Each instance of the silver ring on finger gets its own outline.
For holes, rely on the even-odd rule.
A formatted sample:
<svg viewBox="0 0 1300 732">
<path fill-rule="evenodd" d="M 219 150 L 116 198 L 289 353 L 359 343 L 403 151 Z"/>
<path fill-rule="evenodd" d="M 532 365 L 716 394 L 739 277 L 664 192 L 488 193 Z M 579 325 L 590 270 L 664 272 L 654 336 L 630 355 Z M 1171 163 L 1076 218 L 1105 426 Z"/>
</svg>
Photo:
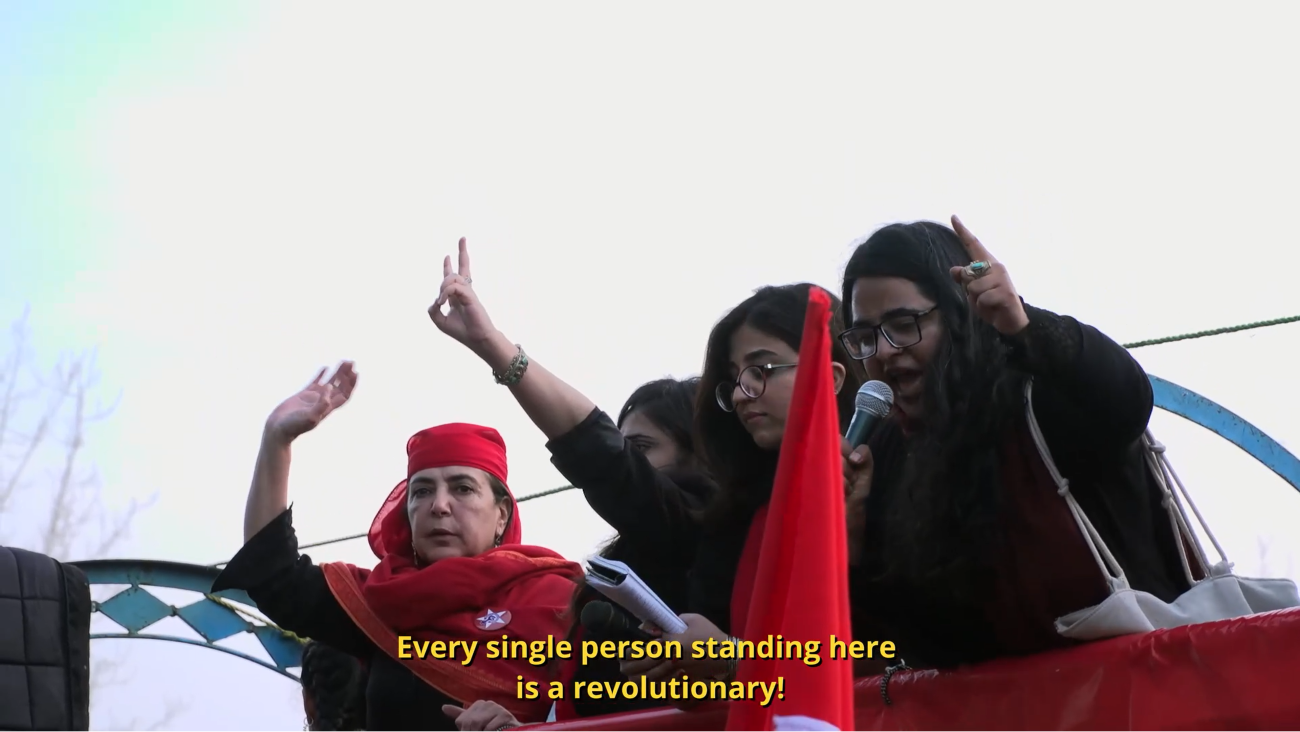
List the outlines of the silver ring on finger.
<svg viewBox="0 0 1300 732">
<path fill-rule="evenodd" d="M 471 277 L 466 276 L 464 279 L 467 285 L 471 285 L 472 287 L 472 282 L 473 282 Z"/>
<path fill-rule="evenodd" d="M 987 275 L 991 270 L 991 265 L 989 261 L 979 260 L 971 263 L 965 268 L 968 275 L 973 278 L 977 279 Z"/>
</svg>

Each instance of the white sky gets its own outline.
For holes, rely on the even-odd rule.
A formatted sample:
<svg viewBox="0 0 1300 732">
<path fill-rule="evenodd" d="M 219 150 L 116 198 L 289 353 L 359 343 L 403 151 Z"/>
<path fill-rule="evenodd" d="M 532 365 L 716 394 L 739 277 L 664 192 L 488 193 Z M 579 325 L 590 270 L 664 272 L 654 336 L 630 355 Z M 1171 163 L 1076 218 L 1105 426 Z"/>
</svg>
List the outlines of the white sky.
<svg viewBox="0 0 1300 732">
<path fill-rule="evenodd" d="M 959 215 L 1003 262 L 1028 302 L 1084 320 L 1123 342 L 1297 313 L 1292 225 L 1285 213 L 1300 196 L 1294 77 L 1300 56 L 1283 3 L 1227 6 L 1090 3 L 1074 13 L 1026 5 L 805 5 L 759 11 L 737 5 L 660 3 L 635 12 L 610 5 L 394 4 L 361 12 L 284 3 L 262 5 L 246 24 L 182 55 L 171 72 L 116 85 L 98 97 L 81 141 L 98 208 L 90 212 L 107 267 L 67 275 L 65 309 L 49 317 L 80 323 L 87 341 L 100 343 L 107 382 L 125 392 L 120 412 L 100 431 L 95 451 L 111 501 L 160 493 L 121 555 L 206 563 L 229 558 L 240 546 L 243 505 L 263 418 L 322 365 L 353 358 L 361 375 L 354 401 L 297 444 L 291 488 L 302 542 L 361 532 L 404 468 L 404 438 L 422 427 L 455 420 L 494 425 L 506 437 L 517 496 L 560 485 L 538 432 L 477 359 L 437 331 L 424 315 L 459 236 L 469 237 L 476 287 L 500 329 L 610 412 L 647 379 L 697 374 L 707 331 L 724 311 L 761 285 L 810 280 L 835 289 L 851 241 L 888 222 Z M 120 644 L 128 681 L 97 700 L 96 726 L 158 716 L 167 701 L 186 703 L 175 729 L 300 729 L 303 717 L 296 684 L 212 651 L 135 641 Z M 1163 412 L 1153 428 L 1240 569 L 1259 570 L 1258 541 L 1272 542 L 1267 572 L 1294 576 L 1300 495 L 1228 443 Z M 1135 351 L 1150 372 L 1201 392 L 1242 415 L 1295 452 L 1300 446 L 1292 357 L 1300 325 Z M 525 539 L 580 559 L 610 534 L 576 492 L 523 505 Z M 311 552 L 317 560 L 375 561 L 362 540 Z"/>
</svg>

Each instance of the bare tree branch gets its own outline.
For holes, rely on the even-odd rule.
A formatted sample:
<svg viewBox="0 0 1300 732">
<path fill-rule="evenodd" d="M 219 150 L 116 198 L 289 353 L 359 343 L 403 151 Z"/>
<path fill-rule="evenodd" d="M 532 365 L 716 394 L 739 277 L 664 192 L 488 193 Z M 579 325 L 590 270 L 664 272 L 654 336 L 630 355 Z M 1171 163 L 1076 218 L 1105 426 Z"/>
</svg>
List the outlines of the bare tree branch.
<svg viewBox="0 0 1300 732">
<path fill-rule="evenodd" d="M 172 723 L 186 708 L 187 704 L 175 699 L 169 699 L 164 702 L 164 710 L 157 720 L 148 726 L 139 727 L 139 729 L 152 731 L 164 729 L 170 727 Z"/>
<path fill-rule="evenodd" d="M 84 428 L 86 384 L 81 381 L 81 363 L 74 360 L 60 377 L 56 386 L 61 396 L 60 401 L 70 398 L 73 402 L 73 413 L 68 425 L 69 435 L 65 441 L 61 459 L 62 464 L 49 511 L 49 518 L 43 536 L 42 551 L 51 556 L 69 556 L 77 503 L 70 499 L 75 489 L 82 486 L 75 479 L 76 463 L 84 444 Z"/>
<path fill-rule="evenodd" d="M 1286 567 L 1284 572 L 1274 573 L 1270 560 L 1273 544 L 1273 538 L 1257 537 L 1257 567 L 1253 576 L 1262 577 L 1277 577 L 1294 578 L 1294 559 L 1288 552 L 1286 556 Z"/>
<path fill-rule="evenodd" d="M 106 405 L 95 396 L 101 383 L 94 350 L 63 354 L 50 370 L 42 371 L 33 358 L 29 317 L 27 312 L 11 327 L 9 347 L 0 361 L 0 540 L 31 547 L 58 559 L 102 557 L 126 539 L 136 516 L 156 500 L 156 495 L 144 501 L 132 499 L 120 512 L 108 511 L 103 503 L 100 480 L 93 464 L 86 461 L 87 429 L 111 416 L 120 402 L 120 392 Z M 15 521 L 7 521 L 19 503 L 32 506 L 45 517 L 30 525 L 40 528 L 29 537 L 15 536 Z M 41 480 L 36 471 L 49 471 L 49 477 Z"/>
<path fill-rule="evenodd" d="M 17 403 L 27 395 L 20 395 L 17 391 L 26 342 L 25 336 L 25 324 L 29 313 L 25 308 L 24 315 L 11 327 L 11 335 L 13 346 L 6 355 L 0 367 L 0 458 L 4 457 L 8 447 L 7 440 Z M 6 472 L 0 472 L 0 515 L 2 515 L 17 483 Z M 4 471 L 3 462 L 0 462 L 0 471 Z"/>
<path fill-rule="evenodd" d="M 27 390 L 19 390 L 25 374 L 31 368 L 30 331 L 28 325 L 29 310 L 25 310 L 23 315 L 11 328 L 11 347 L 4 361 L 4 395 L 0 407 L 0 458 L 15 456 L 12 461 L 6 460 L 0 461 L 0 517 L 4 514 L 18 489 L 33 459 L 44 442 L 56 417 L 62 408 L 65 391 L 60 389 L 48 394 L 45 408 L 33 417 L 35 422 L 30 433 L 19 431 L 24 415 L 23 404 L 42 392 L 39 375 L 33 374 L 32 379 L 38 383 Z"/>
<path fill-rule="evenodd" d="M 1261 537 L 1257 537 L 1257 560 L 1258 564 L 1255 576 L 1265 577 L 1269 576 L 1269 561 L 1268 557 L 1271 549 L 1271 541 Z"/>
<path fill-rule="evenodd" d="M 122 659 L 93 654 L 91 666 L 92 690 L 91 694 L 103 687 L 119 685 L 123 684 L 126 680 L 122 673 L 124 666 Z"/>
<path fill-rule="evenodd" d="M 174 699 L 165 700 L 163 713 L 154 722 L 147 724 L 141 721 L 139 717 L 133 716 L 124 724 L 116 722 L 108 726 L 109 729 L 122 730 L 135 730 L 150 731 L 164 729 L 170 727 L 178 715 L 185 710 L 186 704 Z"/>
<path fill-rule="evenodd" d="M 32 343 L 29 308 L 11 326 L 7 348 L 0 344 L 0 543 L 29 547 L 58 559 L 105 557 L 126 539 L 136 516 L 156 500 L 156 495 L 144 501 L 132 499 L 124 510 L 111 511 L 104 505 L 100 475 L 86 453 L 89 427 L 110 417 L 121 400 L 120 392 L 105 407 L 96 396 L 101 385 L 95 350 L 63 353 L 48 370 L 36 360 Z M 91 664 L 91 699 L 100 696 L 105 689 L 127 683 L 124 659 L 96 654 Z M 170 699 L 162 716 L 149 724 L 133 719 L 128 725 L 112 724 L 113 729 L 157 729 L 169 727 L 186 705 Z M 18 535 L 21 527 L 30 527 L 31 536 Z M 16 521 L 20 511 L 34 519 Z"/>
</svg>

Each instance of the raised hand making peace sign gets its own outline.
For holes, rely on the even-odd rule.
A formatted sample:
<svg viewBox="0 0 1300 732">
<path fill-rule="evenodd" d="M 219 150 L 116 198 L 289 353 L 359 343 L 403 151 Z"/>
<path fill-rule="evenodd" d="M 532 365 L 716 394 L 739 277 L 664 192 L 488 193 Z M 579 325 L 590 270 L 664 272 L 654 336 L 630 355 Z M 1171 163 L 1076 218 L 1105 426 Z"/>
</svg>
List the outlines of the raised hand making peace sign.
<svg viewBox="0 0 1300 732">
<path fill-rule="evenodd" d="M 955 214 L 951 220 L 954 229 L 972 261 L 970 265 L 963 267 L 951 267 L 950 273 L 955 282 L 964 287 L 971 306 L 977 316 L 991 325 L 1001 334 L 1011 336 L 1019 333 L 1030 323 L 1023 304 L 1006 269 L 961 222 Z"/>
<path fill-rule="evenodd" d="M 477 352 L 486 346 L 497 331 L 482 304 L 473 290 L 469 255 L 465 237 L 459 241 L 458 271 L 453 272 L 450 255 L 444 259 L 443 272 L 444 276 L 437 299 L 428 309 L 429 316 L 440 331 Z M 444 304 L 449 305 L 449 313 L 443 314 L 442 308 Z"/>
</svg>

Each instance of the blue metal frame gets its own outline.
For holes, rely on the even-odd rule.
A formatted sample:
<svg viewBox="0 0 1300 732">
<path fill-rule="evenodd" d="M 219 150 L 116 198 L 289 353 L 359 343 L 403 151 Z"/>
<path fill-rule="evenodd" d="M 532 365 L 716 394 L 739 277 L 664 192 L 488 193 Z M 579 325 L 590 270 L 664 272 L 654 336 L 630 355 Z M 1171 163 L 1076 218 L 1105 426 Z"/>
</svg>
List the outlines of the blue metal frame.
<svg viewBox="0 0 1300 732">
<path fill-rule="evenodd" d="M 1153 389 L 1155 406 L 1178 415 L 1219 435 L 1240 448 L 1274 472 L 1298 491 L 1300 491 L 1300 459 L 1256 427 L 1224 407 L 1192 391 L 1155 376 L 1149 376 Z"/>
<path fill-rule="evenodd" d="M 94 602 L 94 609 L 124 628 L 125 632 L 92 634 L 90 638 L 144 638 L 181 643 L 210 648 L 250 661 L 298 682 L 299 679 L 287 670 L 301 665 L 302 642 L 293 635 L 274 627 L 258 623 L 236 612 L 221 601 L 231 601 L 252 607 L 257 606 L 243 591 L 233 590 L 211 593 L 211 586 L 221 570 L 213 567 L 155 560 L 89 560 L 72 563 L 85 572 L 91 584 L 128 585 L 125 590 L 102 602 Z M 256 636 L 272 660 L 270 663 L 216 643 L 242 632 L 249 632 Z M 172 615 L 178 617 L 202 637 L 203 641 L 173 636 L 140 632 Z M 145 586 L 180 589 L 200 593 L 204 596 L 196 602 L 180 607 L 169 605 L 148 592 Z"/>
<path fill-rule="evenodd" d="M 302 645 L 299 639 L 274 627 L 255 623 L 233 611 L 218 600 L 229 600 L 252 607 L 257 606 L 244 592 L 234 590 L 211 594 L 211 585 L 221 570 L 214 567 L 150 560 L 92 560 L 74 563 L 87 573 L 91 584 L 122 584 L 130 586 L 105 602 L 95 604 L 95 609 L 125 628 L 125 633 L 93 634 L 92 638 L 144 638 L 182 643 L 215 649 L 252 662 L 297 681 L 287 669 L 300 667 Z M 1150 377 L 1156 407 L 1178 415 L 1223 437 L 1259 461 L 1300 492 L 1300 459 L 1253 425 L 1224 407 L 1190 390 L 1154 376 Z M 250 632 L 257 636 L 274 663 L 269 663 L 215 643 L 241 632 Z M 203 637 L 204 641 L 139 632 L 171 615 L 179 617 Z M 147 592 L 145 585 L 187 590 L 204 594 L 203 599 L 180 608 L 164 603 Z"/>
</svg>

